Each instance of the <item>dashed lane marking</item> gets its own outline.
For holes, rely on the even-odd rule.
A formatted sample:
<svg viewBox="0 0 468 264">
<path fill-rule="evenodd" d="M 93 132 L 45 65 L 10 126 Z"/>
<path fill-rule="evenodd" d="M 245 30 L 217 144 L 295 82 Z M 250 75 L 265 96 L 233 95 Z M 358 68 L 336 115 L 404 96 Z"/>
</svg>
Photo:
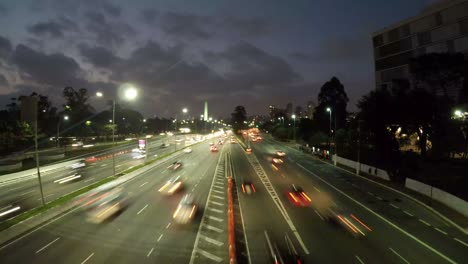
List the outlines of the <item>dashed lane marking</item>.
<svg viewBox="0 0 468 264">
<path fill-rule="evenodd" d="M 216 195 L 212 195 L 212 197 L 217 198 L 222 200 L 226 199 L 224 197 Z"/>
<path fill-rule="evenodd" d="M 82 264 L 86 263 L 90 258 L 91 260 L 91 256 L 92 258 L 95 253 L 93 251 L 93 253 L 89 255 L 86 259 L 81 262 L 81 264 Z"/>
<path fill-rule="evenodd" d="M 406 263 L 410 264 L 410 262 L 408 261 L 403 257 L 399 254 L 393 249 L 390 247 L 389 249 L 396 255 Z"/>
<path fill-rule="evenodd" d="M 461 240 L 457 238 L 454 238 L 454 240 L 460 243 L 466 247 L 468 247 L 468 244 Z"/>
<path fill-rule="evenodd" d="M 162 233 L 158 238 L 157 241 L 158 242 L 162 239 L 163 235 Z"/>
<path fill-rule="evenodd" d="M 320 217 L 321 220 L 324 220 L 324 218 L 319 214 L 317 210 L 314 210 L 316 214 Z"/>
<path fill-rule="evenodd" d="M 399 209 L 401 208 L 392 203 L 390 203 L 390 207 L 391 206 L 397 209 Z"/>
<path fill-rule="evenodd" d="M 221 193 L 219 194 L 224 194 L 224 192 L 223 191 L 213 190 L 212 191 L 212 192 Z"/>
<path fill-rule="evenodd" d="M 43 247 L 36 251 L 35 253 L 37 254 L 44 250 L 54 243 L 60 239 L 60 237 L 59 237 L 54 240 L 50 242 Z"/>
<path fill-rule="evenodd" d="M 217 256 L 206 251 L 201 249 L 197 249 L 197 252 L 206 257 L 214 261 L 218 262 L 218 263 L 222 261 L 223 259 Z"/>
<path fill-rule="evenodd" d="M 144 210 L 148 207 L 148 204 L 147 204 L 136 214 L 138 215 Z"/>
<path fill-rule="evenodd" d="M 211 216 L 207 216 L 207 218 L 208 218 L 215 221 L 220 222 L 224 221 L 223 220 L 223 219 L 217 217 Z"/>
<path fill-rule="evenodd" d="M 412 217 L 414 216 L 414 215 L 405 210 L 403 212 L 408 215 Z"/>
<path fill-rule="evenodd" d="M 217 205 L 224 206 L 224 204 L 223 203 L 215 202 L 217 201 L 212 201 L 210 200 L 209 202 Z"/>
<path fill-rule="evenodd" d="M 209 225 L 203 225 L 208 229 L 219 233 L 223 232 L 223 230 L 219 228 Z"/>
<path fill-rule="evenodd" d="M 445 235 L 448 235 L 448 233 L 436 227 L 435 230 L 436 230 L 441 233 Z"/>
<path fill-rule="evenodd" d="M 146 182 L 142 184 L 139 186 L 142 187 L 148 183 L 149 182 Z"/>
<path fill-rule="evenodd" d="M 356 259 L 360 262 L 358 263 L 365 264 L 359 257 L 360 256 L 355 255 Z"/>
<path fill-rule="evenodd" d="M 225 211 L 217 209 L 209 207 L 207 209 L 211 211 L 219 213 L 223 213 Z"/>
<path fill-rule="evenodd" d="M 171 222 L 167 224 L 166 229 L 167 229 L 171 226 Z"/>
<path fill-rule="evenodd" d="M 201 235 L 200 238 L 204 239 L 204 240 L 217 246 L 221 246 L 225 244 L 224 243 L 219 241 L 203 235 Z"/>
<path fill-rule="evenodd" d="M 154 249 L 155 248 L 150 248 L 152 249 L 148 252 L 147 257 L 149 257 L 153 251 Z"/>
<path fill-rule="evenodd" d="M 431 226 L 429 223 L 421 219 L 419 219 L 417 220 L 424 224 L 428 226 Z"/>
</svg>

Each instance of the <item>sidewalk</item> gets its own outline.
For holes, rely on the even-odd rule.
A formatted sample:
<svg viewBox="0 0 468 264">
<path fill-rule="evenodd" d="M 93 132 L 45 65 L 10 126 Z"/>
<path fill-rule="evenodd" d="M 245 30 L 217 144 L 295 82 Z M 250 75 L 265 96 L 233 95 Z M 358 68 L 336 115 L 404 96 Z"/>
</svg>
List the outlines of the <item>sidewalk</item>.
<svg viewBox="0 0 468 264">
<path fill-rule="evenodd" d="M 351 174 L 357 177 L 364 177 L 371 181 L 384 185 L 390 188 L 403 193 L 422 204 L 430 210 L 435 211 L 436 214 L 439 214 L 449 219 L 457 225 L 464 229 L 466 234 L 468 231 L 468 218 L 460 213 L 445 205 L 435 200 L 433 200 L 429 197 L 406 188 L 399 184 L 389 181 L 387 181 L 365 173 L 359 174 L 361 175 L 356 175 L 354 169 L 338 164 L 338 168 L 345 170 Z M 283 144 L 297 151 L 300 151 L 315 160 L 323 162 L 333 166 L 333 161 L 326 159 L 319 159 L 315 156 L 310 153 L 305 153 L 299 149 L 299 145 L 294 143 L 288 142 L 280 142 L 276 140 L 271 137 L 267 139 L 280 144 Z"/>
</svg>

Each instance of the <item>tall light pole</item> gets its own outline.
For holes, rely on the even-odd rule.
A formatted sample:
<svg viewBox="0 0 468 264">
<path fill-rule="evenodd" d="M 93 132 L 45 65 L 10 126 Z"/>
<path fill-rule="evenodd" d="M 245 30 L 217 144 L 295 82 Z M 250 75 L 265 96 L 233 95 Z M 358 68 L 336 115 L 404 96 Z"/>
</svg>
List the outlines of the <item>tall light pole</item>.
<svg viewBox="0 0 468 264">
<path fill-rule="evenodd" d="M 331 115 L 332 113 L 332 109 L 329 107 L 327 107 L 326 110 L 329 114 L 329 150 L 331 153 L 331 144 L 332 128 L 332 119 Z"/>
<path fill-rule="evenodd" d="M 61 120 L 62 120 L 59 116 L 57 124 L 57 148 L 60 148 L 60 143 L 59 138 L 60 132 L 60 128 Z M 68 120 L 69 118 L 66 114 L 64 117 L 63 115 L 63 120 Z"/>
<path fill-rule="evenodd" d="M 293 120 L 293 125 L 294 123 L 293 128 L 293 138 L 295 142 L 296 140 L 296 130 L 295 125 L 296 115 L 294 114 L 291 116 Z"/>
<path fill-rule="evenodd" d="M 113 149 L 115 146 L 115 106 L 116 102 L 115 98 L 113 99 L 112 100 L 112 141 Z M 137 90 L 133 87 L 127 87 L 124 92 L 124 98 L 128 100 L 132 100 L 136 98 L 138 93 L 137 94 Z M 112 154 L 113 168 L 113 176 L 117 175 L 116 174 L 115 156 L 115 152 L 114 149 Z M 102 97 L 105 95 L 101 92 L 97 92 L 96 95 L 98 97 Z"/>
</svg>

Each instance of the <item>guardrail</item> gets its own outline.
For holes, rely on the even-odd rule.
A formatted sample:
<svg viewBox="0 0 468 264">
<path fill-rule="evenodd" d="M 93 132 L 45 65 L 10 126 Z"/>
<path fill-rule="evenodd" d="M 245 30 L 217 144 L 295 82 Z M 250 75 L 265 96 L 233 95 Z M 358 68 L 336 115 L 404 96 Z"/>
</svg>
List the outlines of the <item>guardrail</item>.
<svg viewBox="0 0 468 264">
<path fill-rule="evenodd" d="M 226 155 L 226 162 L 227 166 L 226 169 L 228 184 L 228 231 L 229 253 L 229 259 L 230 264 L 237 264 L 236 257 L 235 233 L 235 222 L 234 218 L 233 199 L 233 185 L 231 161 L 230 156 Z"/>
</svg>

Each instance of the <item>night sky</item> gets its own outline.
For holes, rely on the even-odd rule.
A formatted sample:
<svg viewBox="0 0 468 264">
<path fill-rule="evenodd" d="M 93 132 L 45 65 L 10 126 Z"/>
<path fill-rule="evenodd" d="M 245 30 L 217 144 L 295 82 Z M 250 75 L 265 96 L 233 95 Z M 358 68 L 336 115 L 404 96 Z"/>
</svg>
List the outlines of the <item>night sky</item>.
<svg viewBox="0 0 468 264">
<path fill-rule="evenodd" d="M 400 20 L 417 14 L 435 0 L 383 0 L 333 1 L 329 0 L 259 1 L 237 1 L 114 0 L 0 0 L 0 107 L 4 107 L 11 97 L 29 94 L 33 91 L 47 95 L 58 107 L 63 103 L 61 92 L 66 85 L 76 88 L 86 87 L 92 95 L 99 90 L 110 96 L 114 96 L 116 88 L 128 81 L 140 89 L 139 98 L 128 106 L 148 116 L 173 116 L 186 106 L 192 115 L 197 116 L 202 113 L 203 101 L 208 100 L 211 116 L 226 116 L 239 104 L 244 105 L 249 114 L 266 114 L 268 105 L 273 104 L 283 107 L 289 102 L 302 105 L 310 100 L 315 101 L 321 85 L 333 76 L 337 76 L 343 83 L 350 99 L 348 110 L 353 111 L 359 98 L 373 88 L 374 80 L 371 40 L 371 33 Z M 106 106 L 94 97 L 90 102 L 99 110 Z"/>
</svg>

